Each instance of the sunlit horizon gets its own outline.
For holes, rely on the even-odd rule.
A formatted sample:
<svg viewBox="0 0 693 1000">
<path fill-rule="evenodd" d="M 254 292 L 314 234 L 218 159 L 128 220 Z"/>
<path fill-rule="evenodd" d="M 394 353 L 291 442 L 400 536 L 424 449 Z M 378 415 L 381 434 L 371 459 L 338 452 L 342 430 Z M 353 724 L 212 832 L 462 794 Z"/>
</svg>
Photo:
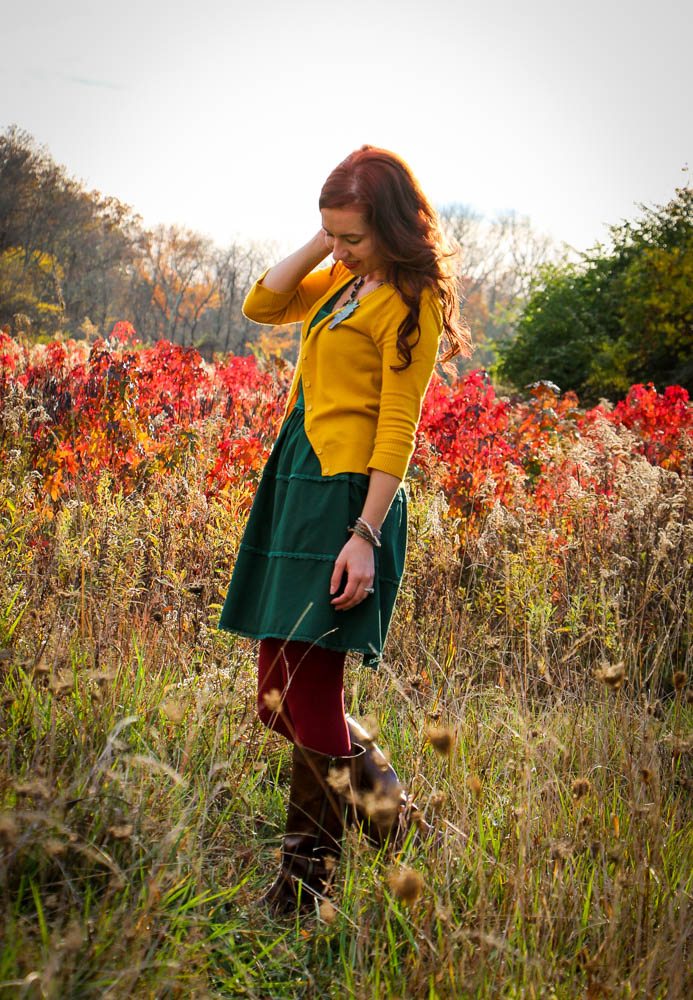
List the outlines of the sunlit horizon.
<svg viewBox="0 0 693 1000">
<path fill-rule="evenodd" d="M 348 152 L 366 142 L 392 149 L 407 160 L 437 208 L 458 202 L 489 219 L 507 211 L 529 219 L 533 229 L 580 251 L 608 239 L 608 227 L 639 214 L 638 204 L 666 203 L 691 178 L 685 170 L 693 149 L 688 102 L 693 77 L 687 44 L 693 15 L 674 0 L 662 0 L 655 19 L 642 1 L 629 5 L 627 20 L 619 3 L 588 0 L 577 11 L 535 0 L 519 9 L 507 0 L 490 0 L 483 9 L 453 0 L 433 0 L 424 13 L 412 0 L 384 0 L 378 6 L 355 0 L 346 16 L 312 0 L 273 10 L 202 0 L 193 12 L 179 0 L 122 1 L 116 18 L 85 0 L 68 0 L 58 8 L 41 0 L 29 10 L 14 7 L 5 14 L 4 86 L 0 99 L 0 129 L 13 123 L 32 134 L 73 177 L 132 206 L 148 227 L 173 224 L 204 234 L 220 245 L 249 240 L 290 247 L 308 239 L 319 226 L 318 193 L 327 174 Z"/>
</svg>

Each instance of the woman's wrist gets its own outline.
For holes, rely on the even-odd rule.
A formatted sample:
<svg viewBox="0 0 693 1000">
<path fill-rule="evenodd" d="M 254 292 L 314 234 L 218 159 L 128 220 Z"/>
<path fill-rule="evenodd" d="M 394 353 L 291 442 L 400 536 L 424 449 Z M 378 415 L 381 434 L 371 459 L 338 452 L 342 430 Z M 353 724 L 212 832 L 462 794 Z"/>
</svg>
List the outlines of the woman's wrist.
<svg viewBox="0 0 693 1000">
<path fill-rule="evenodd" d="M 374 529 L 379 532 L 385 520 L 393 500 L 401 484 L 401 480 L 397 477 L 378 469 L 372 469 L 370 472 L 368 492 L 363 505 L 360 516 Z"/>
<path fill-rule="evenodd" d="M 369 543 L 372 547 L 377 548 L 381 547 L 381 532 L 363 518 L 359 516 L 353 526 L 348 527 L 349 532 Z"/>
</svg>

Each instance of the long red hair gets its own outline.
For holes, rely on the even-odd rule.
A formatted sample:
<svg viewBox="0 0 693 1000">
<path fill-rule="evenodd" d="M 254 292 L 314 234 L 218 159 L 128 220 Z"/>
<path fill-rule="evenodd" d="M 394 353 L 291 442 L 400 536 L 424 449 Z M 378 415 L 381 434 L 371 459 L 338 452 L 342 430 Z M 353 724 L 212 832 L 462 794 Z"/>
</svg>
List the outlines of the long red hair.
<svg viewBox="0 0 693 1000">
<path fill-rule="evenodd" d="M 409 166 L 395 153 L 366 144 L 349 155 L 330 173 L 320 192 L 319 208 L 357 208 L 374 231 L 378 249 L 386 265 L 387 281 L 396 287 L 409 311 L 398 330 L 397 348 L 402 364 L 397 370 L 405 369 L 410 364 L 418 326 L 421 295 L 425 287 L 430 287 L 441 303 L 443 318 L 443 331 L 449 346 L 442 359 L 446 361 L 458 354 L 470 356 L 471 341 L 468 327 L 460 316 L 458 282 L 452 263 L 456 253 L 449 248 L 443 236 L 437 214 L 423 193 Z"/>
</svg>

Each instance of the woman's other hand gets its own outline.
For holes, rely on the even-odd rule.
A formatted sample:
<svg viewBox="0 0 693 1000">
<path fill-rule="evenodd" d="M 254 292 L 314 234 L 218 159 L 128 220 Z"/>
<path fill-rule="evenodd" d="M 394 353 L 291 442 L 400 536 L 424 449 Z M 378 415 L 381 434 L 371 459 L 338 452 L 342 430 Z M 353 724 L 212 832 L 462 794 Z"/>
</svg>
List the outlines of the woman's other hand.
<svg viewBox="0 0 693 1000">
<path fill-rule="evenodd" d="M 337 557 L 330 583 L 330 594 L 336 594 L 345 573 L 347 577 L 346 585 L 343 592 L 332 599 L 331 603 L 337 611 L 344 611 L 353 608 L 371 595 L 368 591 L 373 585 L 375 570 L 374 550 L 370 543 L 356 535 L 352 535 Z"/>
</svg>

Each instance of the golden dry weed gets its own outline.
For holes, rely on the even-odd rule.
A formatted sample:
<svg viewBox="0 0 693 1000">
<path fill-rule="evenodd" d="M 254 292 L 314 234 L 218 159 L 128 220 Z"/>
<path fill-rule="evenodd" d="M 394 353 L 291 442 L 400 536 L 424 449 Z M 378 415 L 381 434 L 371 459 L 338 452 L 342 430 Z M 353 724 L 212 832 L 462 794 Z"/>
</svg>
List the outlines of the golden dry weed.
<svg viewBox="0 0 693 1000">
<path fill-rule="evenodd" d="M 383 772 L 387 772 L 390 766 L 390 757 L 389 753 L 378 748 L 374 747 L 372 753 L 371 759 L 374 766 Z"/>
<path fill-rule="evenodd" d="M 238 545 L 251 476 L 237 494 L 205 495 L 194 454 L 184 476 L 144 481 L 126 503 L 106 480 L 94 504 L 78 492 L 42 506 L 36 477 L 14 484 L 2 516 L 17 522 L 16 539 L 39 537 L 46 545 L 5 554 L 0 615 L 14 598 L 7 582 L 26 581 L 15 608 L 28 604 L 9 650 L 0 653 L 7 703 L 0 843 L 10 888 L 32 871 L 52 950 L 81 953 L 33 981 L 52 996 L 99 988 L 105 972 L 134 995 L 208 994 L 229 978 L 214 960 L 219 943 L 234 950 L 233 980 L 260 997 L 282 991 L 347 992 L 340 969 L 364 996 L 479 995 L 549 996 L 558 983 L 566 996 L 630 989 L 688 995 L 684 951 L 686 882 L 690 865 L 686 827 L 690 671 L 685 667 L 685 539 L 676 540 L 685 486 L 638 461 L 631 478 L 617 471 L 629 464 L 626 433 L 611 429 L 598 450 L 588 428 L 571 455 L 586 475 L 568 479 L 561 511 L 535 518 L 523 468 L 511 482 L 513 509 L 479 498 L 478 513 L 452 511 L 425 479 L 412 481 L 412 563 L 393 624 L 390 647 L 405 694 L 386 705 L 395 763 L 445 833 L 440 850 L 422 852 L 412 836 L 393 864 L 361 849 L 356 835 L 347 844 L 344 880 L 336 879 L 337 899 L 320 900 L 319 925 L 302 931 L 310 950 L 280 939 L 262 962 L 256 958 L 275 932 L 248 921 L 243 906 L 225 906 L 229 944 L 222 944 L 207 887 L 262 882 L 258 861 L 270 855 L 279 798 L 286 792 L 287 748 L 280 739 L 267 745 L 255 719 L 255 662 L 250 645 L 215 632 L 213 602 Z M 28 894 L 9 931 L 7 978 L 22 979 L 45 948 Z M 381 711 L 392 687 L 385 670 L 355 684 L 351 705 Z M 396 821 L 399 800 L 372 792 L 357 801 L 374 825 Z M 136 890 L 161 870 L 171 871 L 171 899 Z M 201 694 L 209 688 L 227 697 L 219 720 Z M 128 739 L 118 725 L 126 712 L 143 721 Z M 407 904 L 418 926 L 402 927 L 392 912 Z M 114 897 L 118 862 L 134 888 Z M 612 496 L 592 491 L 592 477 L 607 483 L 619 474 Z M 577 946 L 595 971 L 574 973 Z M 379 738 L 376 718 L 363 718 L 368 743 Z M 266 711 L 282 711 L 281 691 L 265 697 Z M 161 940 L 171 963 L 146 960 Z M 34 514 L 43 510 L 56 529 L 52 532 Z M 523 962 L 528 939 L 542 944 Z M 348 777 L 337 774 L 337 788 L 350 792 Z M 395 947 L 402 961 L 379 961 Z M 141 660 L 148 683 L 135 682 Z M 217 448 L 215 425 L 205 446 Z"/>
</svg>

